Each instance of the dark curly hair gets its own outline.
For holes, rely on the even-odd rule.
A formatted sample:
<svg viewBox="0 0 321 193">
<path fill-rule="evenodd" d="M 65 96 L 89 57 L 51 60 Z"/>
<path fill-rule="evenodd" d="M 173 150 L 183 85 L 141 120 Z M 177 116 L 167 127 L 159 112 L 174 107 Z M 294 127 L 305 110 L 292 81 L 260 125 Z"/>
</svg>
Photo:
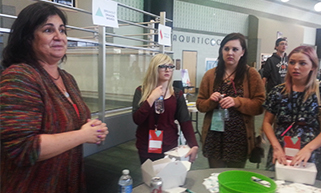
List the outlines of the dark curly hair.
<svg viewBox="0 0 321 193">
<path fill-rule="evenodd" d="M 34 51 L 32 48 L 32 42 L 34 39 L 34 33 L 37 28 L 41 25 L 47 21 L 48 17 L 55 15 L 58 15 L 61 19 L 64 25 L 68 24 L 67 23 L 67 19 L 65 15 L 62 11 L 52 4 L 44 2 L 38 2 L 28 6 L 22 10 L 19 14 L 17 18 L 12 25 L 8 40 L 7 46 L 3 49 L 3 55 L 2 66 L 6 68 L 13 64 L 20 63 L 26 63 L 35 67 L 39 65 Z M 63 62 L 66 58 L 66 54 L 62 59 Z"/>
</svg>

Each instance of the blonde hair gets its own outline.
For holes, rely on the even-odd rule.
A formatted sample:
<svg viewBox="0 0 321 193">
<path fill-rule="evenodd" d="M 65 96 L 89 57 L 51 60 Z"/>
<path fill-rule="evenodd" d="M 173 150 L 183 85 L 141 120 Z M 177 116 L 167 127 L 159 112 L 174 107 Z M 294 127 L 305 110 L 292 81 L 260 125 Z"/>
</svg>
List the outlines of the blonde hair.
<svg viewBox="0 0 321 193">
<path fill-rule="evenodd" d="M 158 84 L 159 72 L 158 66 L 164 64 L 168 64 L 166 65 L 173 64 L 173 61 L 168 55 L 164 54 L 156 54 L 151 60 L 143 81 L 142 88 L 142 96 L 140 102 L 139 100 L 139 104 L 140 104 L 146 100 L 155 88 L 156 88 Z M 168 83 L 168 91 L 171 95 L 174 94 L 174 90 L 172 85 L 173 81 L 172 77 L 174 76 L 172 75 Z"/>
<path fill-rule="evenodd" d="M 316 52 L 312 47 L 308 46 L 299 46 L 290 52 L 289 56 L 288 57 L 290 62 L 290 60 L 291 56 L 296 53 L 301 53 L 305 55 L 309 58 L 312 63 L 312 68 L 314 68 L 314 70 L 311 70 L 308 76 L 307 82 L 306 83 L 304 99 L 302 100 L 306 101 L 309 96 L 315 93 L 317 84 L 316 83 L 318 64 L 318 58 Z M 282 90 L 287 94 L 289 94 L 291 92 L 293 83 L 292 82 L 292 76 L 291 76 L 289 71 L 288 70 L 285 79 L 285 88 Z"/>
</svg>

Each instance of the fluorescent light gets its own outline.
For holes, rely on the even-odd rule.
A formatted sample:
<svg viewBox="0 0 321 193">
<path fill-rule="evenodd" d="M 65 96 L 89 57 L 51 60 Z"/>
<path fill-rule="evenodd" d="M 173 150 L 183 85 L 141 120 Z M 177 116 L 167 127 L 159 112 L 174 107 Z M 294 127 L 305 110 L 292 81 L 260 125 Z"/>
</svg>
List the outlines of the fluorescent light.
<svg viewBox="0 0 321 193">
<path fill-rule="evenodd" d="M 314 11 L 321 12 L 321 2 L 320 2 L 316 4 L 315 3 L 314 10 L 316 10 Z"/>
<path fill-rule="evenodd" d="M 283 2 L 288 2 L 290 0 L 280 0 Z"/>
</svg>

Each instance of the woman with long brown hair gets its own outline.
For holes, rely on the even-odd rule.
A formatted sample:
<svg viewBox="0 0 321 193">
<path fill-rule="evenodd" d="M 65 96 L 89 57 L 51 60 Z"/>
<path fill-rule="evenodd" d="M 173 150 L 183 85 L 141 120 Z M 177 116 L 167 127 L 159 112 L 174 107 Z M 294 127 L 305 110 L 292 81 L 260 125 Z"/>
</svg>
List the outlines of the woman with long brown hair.
<svg viewBox="0 0 321 193">
<path fill-rule="evenodd" d="M 259 73 L 253 68 L 247 67 L 247 51 L 245 37 L 239 33 L 231 33 L 225 37 L 222 41 L 219 49 L 218 66 L 207 71 L 202 79 L 196 104 L 199 111 L 206 113 L 204 119 L 202 131 L 203 155 L 208 158 L 210 168 L 223 167 L 244 168 L 247 158 L 255 144 L 254 116 L 263 113 L 262 104 L 265 98 L 264 87 Z M 219 113 L 221 108 L 229 113 L 229 120 L 220 121 Z"/>
</svg>

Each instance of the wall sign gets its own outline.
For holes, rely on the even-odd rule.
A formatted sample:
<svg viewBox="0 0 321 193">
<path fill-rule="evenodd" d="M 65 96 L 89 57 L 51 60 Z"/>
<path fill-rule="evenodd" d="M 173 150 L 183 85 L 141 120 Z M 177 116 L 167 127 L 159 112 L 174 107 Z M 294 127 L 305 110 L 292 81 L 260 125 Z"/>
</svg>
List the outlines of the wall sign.
<svg viewBox="0 0 321 193">
<path fill-rule="evenodd" d="M 115 2 L 110 0 L 93 0 L 92 3 L 92 15 L 93 23 L 96 25 L 105 26 L 109 27 L 118 28 L 117 9 L 117 5 L 119 5 Z"/>
<path fill-rule="evenodd" d="M 161 24 L 159 24 L 158 27 L 158 42 L 160 45 L 171 46 L 171 28 Z"/>
<path fill-rule="evenodd" d="M 185 43 L 202 44 L 214 46 L 217 45 L 219 46 L 221 42 L 221 39 L 207 38 L 201 37 L 189 36 L 173 34 L 173 38 L 172 36 L 173 41 L 175 41 Z"/>
</svg>

